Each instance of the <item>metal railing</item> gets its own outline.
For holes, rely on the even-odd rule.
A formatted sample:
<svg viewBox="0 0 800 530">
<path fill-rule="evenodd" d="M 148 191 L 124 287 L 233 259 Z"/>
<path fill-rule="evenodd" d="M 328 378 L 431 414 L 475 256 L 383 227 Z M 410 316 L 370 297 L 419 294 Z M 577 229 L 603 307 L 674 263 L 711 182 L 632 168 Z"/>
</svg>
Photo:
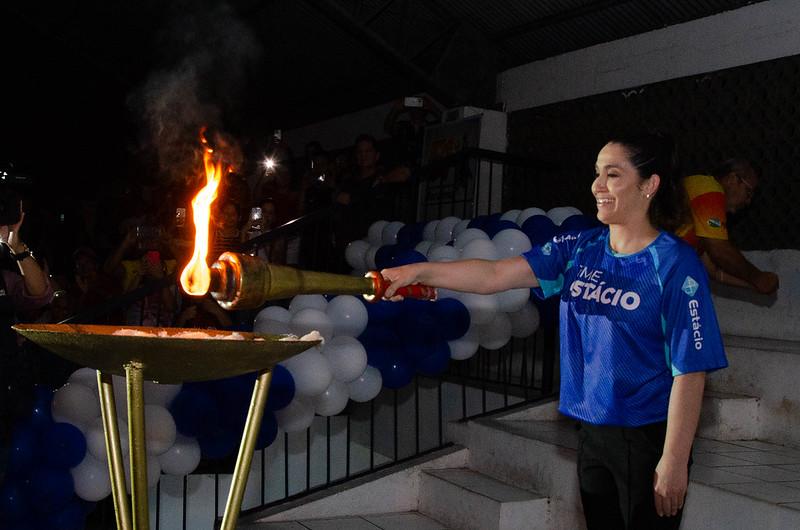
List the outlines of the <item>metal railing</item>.
<svg viewBox="0 0 800 530">
<path fill-rule="evenodd" d="M 284 434 L 269 447 L 257 452 L 250 477 L 257 484 L 248 488 L 243 507 L 243 519 L 274 506 L 447 447 L 446 423 L 460 421 L 549 397 L 554 394 L 556 347 L 556 307 L 552 304 L 540 305 L 542 326 L 531 338 L 514 339 L 497 351 L 481 349 L 468 361 L 452 361 L 447 371 L 438 378 L 416 376 L 408 387 L 397 390 L 383 389 L 376 399 L 363 405 L 351 401 L 342 414 L 332 417 L 317 417 L 305 433 Z M 515 207 L 529 206 L 541 163 L 489 151 L 469 150 L 422 167 L 410 184 L 394 186 L 382 210 L 383 219 L 410 222 L 437 219 L 450 215 L 469 218 Z M 234 454 L 229 460 L 203 463 L 193 475 L 179 478 L 163 476 L 151 498 L 154 528 L 198 528 L 197 521 L 205 519 L 204 528 L 217 523 L 227 491 L 227 475 L 232 471 Z M 302 248 L 300 266 L 308 269 L 341 271 L 343 242 L 336 240 L 337 224 L 341 219 L 341 207 L 333 206 L 307 214 L 244 243 L 240 249 L 247 253 L 281 238 L 300 237 Z M 107 311 L 118 310 L 175 281 L 173 277 L 144 286 L 104 305 L 66 319 L 70 322 L 88 322 Z M 213 486 L 213 507 L 204 502 L 196 506 L 197 487 L 206 492 Z M 101 504 L 100 525 L 113 522 L 112 504 Z"/>
</svg>

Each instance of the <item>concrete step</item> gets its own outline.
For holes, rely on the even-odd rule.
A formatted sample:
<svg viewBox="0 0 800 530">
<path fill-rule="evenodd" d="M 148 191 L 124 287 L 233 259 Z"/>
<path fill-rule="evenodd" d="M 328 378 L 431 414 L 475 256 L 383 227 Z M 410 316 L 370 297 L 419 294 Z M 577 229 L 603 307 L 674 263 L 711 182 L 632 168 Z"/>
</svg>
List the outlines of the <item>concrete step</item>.
<svg viewBox="0 0 800 530">
<path fill-rule="evenodd" d="M 284 522 L 258 523 L 237 526 L 243 530 L 375 530 L 379 529 L 386 530 L 447 530 L 446 526 L 436 520 L 414 511 L 414 512 L 389 513 L 358 516 L 311 519 Z"/>
<path fill-rule="evenodd" d="M 760 433 L 760 398 L 738 394 L 710 391 L 706 391 L 703 401 L 702 411 L 698 428 L 698 436 L 716 440 L 753 440 L 758 438 Z"/>
<path fill-rule="evenodd" d="M 468 530 L 511 530 L 523 528 L 549 528 L 551 516 L 548 499 L 538 493 L 509 485 L 475 471 L 465 468 L 424 470 L 421 476 L 419 502 L 419 510 L 450 527 Z"/>
</svg>

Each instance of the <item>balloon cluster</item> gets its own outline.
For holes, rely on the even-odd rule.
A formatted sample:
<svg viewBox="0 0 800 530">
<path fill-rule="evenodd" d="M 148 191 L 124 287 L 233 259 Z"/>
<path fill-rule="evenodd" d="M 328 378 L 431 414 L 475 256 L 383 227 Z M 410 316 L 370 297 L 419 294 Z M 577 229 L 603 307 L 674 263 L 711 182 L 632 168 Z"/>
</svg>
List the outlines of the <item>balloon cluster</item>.
<svg viewBox="0 0 800 530">
<path fill-rule="evenodd" d="M 8 474 L 0 492 L 0 525 L 4 528 L 45 528 L 76 529 L 83 528 L 86 516 L 94 503 L 110 495 L 111 489 L 105 440 L 102 424 L 95 370 L 81 368 L 73 373 L 66 384 L 54 392 L 47 388 L 37 387 L 30 419 L 15 428 L 10 449 Z M 148 454 L 148 480 L 151 487 L 157 483 L 162 472 L 182 475 L 193 471 L 200 459 L 199 449 L 194 448 L 195 442 L 177 437 L 175 423 L 167 407 L 180 389 L 180 385 L 163 385 L 145 382 L 146 447 Z M 128 457 L 125 389 L 124 378 L 114 377 L 114 386 L 126 475 L 130 477 Z"/>
</svg>

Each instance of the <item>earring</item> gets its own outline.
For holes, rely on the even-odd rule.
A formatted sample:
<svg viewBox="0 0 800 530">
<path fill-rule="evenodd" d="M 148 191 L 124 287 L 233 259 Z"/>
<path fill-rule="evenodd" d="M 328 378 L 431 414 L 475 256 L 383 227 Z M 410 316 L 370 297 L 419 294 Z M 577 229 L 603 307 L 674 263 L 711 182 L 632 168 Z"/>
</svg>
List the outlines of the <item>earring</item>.
<svg viewBox="0 0 800 530">
<path fill-rule="evenodd" d="M 646 199 L 648 199 L 648 201 L 651 197 L 651 195 L 652 194 L 649 193 L 645 194 Z"/>
</svg>

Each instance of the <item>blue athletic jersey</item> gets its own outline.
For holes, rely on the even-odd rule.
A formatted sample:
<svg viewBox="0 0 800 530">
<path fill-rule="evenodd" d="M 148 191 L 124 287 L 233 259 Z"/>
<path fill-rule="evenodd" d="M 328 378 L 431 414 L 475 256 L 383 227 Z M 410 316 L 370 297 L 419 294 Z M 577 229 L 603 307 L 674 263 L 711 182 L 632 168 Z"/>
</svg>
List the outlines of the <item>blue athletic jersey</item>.
<svg viewBox="0 0 800 530">
<path fill-rule="evenodd" d="M 561 384 L 560 412 L 593 424 L 625 426 L 638 426 L 666 420 L 673 377 L 685 373 L 714 370 L 728 366 L 704 268 L 693 249 L 671 234 L 663 232 L 645 249 L 630 255 L 614 254 L 608 243 L 609 232 L 607 226 L 579 233 L 558 235 L 542 246 L 534 248 L 524 254 L 541 285 L 533 291 L 542 299 L 560 293 Z"/>
</svg>

